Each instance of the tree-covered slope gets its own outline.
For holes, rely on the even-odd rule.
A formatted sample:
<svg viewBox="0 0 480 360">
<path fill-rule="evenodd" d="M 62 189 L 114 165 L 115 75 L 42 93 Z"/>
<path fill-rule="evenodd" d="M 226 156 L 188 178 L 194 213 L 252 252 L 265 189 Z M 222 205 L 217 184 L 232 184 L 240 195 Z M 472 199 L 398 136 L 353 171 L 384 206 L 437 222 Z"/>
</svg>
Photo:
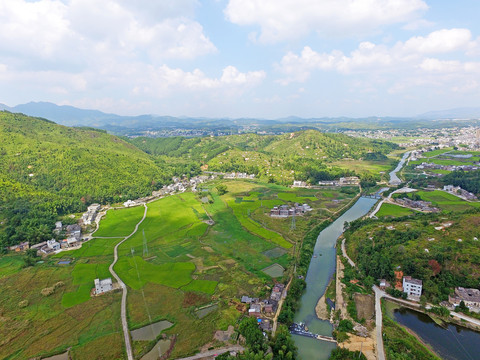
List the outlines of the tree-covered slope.
<svg viewBox="0 0 480 360">
<path fill-rule="evenodd" d="M 49 232 L 43 225 L 49 227 L 57 214 L 81 211 L 90 203 L 115 201 L 147 195 L 167 181 L 172 174 L 162 170 L 149 155 L 123 140 L 104 132 L 85 129 L 64 127 L 44 119 L 6 112 L 0 112 L 0 207 L 1 217 L 6 219 L 3 223 L 3 231 L 8 233 L 8 241 L 12 243 L 25 239 L 39 240 L 45 238 Z M 31 225 L 25 226 L 30 221 Z"/>
<path fill-rule="evenodd" d="M 224 172 L 231 171 L 253 173 L 261 177 L 267 177 L 284 184 L 290 183 L 295 178 L 314 182 L 320 180 L 346 175 L 353 174 L 352 169 L 330 166 L 329 162 L 345 159 L 361 159 L 373 154 L 373 159 L 384 159 L 386 155 L 398 146 L 383 141 L 355 138 L 340 134 L 331 134 L 313 130 L 307 130 L 298 132 L 279 135 L 271 135 L 245 134 L 219 137 L 191 138 L 176 137 L 172 138 L 136 138 L 129 141 L 146 152 L 155 156 L 167 156 L 192 160 L 201 165 L 208 165 L 208 170 Z"/>
</svg>

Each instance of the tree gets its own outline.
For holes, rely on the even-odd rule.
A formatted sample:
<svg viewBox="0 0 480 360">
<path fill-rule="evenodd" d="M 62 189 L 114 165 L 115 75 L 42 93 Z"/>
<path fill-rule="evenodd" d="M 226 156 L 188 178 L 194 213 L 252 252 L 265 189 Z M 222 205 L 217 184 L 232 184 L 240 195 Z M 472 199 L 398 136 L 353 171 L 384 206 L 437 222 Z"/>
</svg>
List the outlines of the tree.
<svg viewBox="0 0 480 360">
<path fill-rule="evenodd" d="M 219 195 L 225 195 L 223 194 L 227 193 L 227 188 L 225 184 L 220 184 L 216 186 L 216 189 Z"/>
<path fill-rule="evenodd" d="M 246 343 L 251 350 L 255 352 L 265 351 L 267 348 L 263 334 L 258 325 L 256 317 L 249 317 L 244 319 L 243 319 L 239 326 L 239 330 L 240 334 L 244 336 L 246 340 Z"/>
<path fill-rule="evenodd" d="M 280 324 L 278 328 L 274 338 L 272 340 L 271 345 L 272 351 L 274 355 L 272 360 L 291 360 L 296 359 L 297 353 L 297 349 L 291 337 L 291 335 L 286 325 Z"/>
</svg>

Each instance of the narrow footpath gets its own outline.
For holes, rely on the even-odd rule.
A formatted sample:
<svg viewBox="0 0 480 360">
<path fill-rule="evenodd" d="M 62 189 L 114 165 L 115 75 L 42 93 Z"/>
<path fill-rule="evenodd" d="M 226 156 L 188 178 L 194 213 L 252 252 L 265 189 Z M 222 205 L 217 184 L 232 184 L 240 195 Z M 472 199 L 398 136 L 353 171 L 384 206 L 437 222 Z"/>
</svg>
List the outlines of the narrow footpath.
<svg viewBox="0 0 480 360">
<path fill-rule="evenodd" d="M 134 235 L 137 231 L 140 225 L 144 220 L 147 214 L 148 209 L 146 204 L 143 204 L 145 208 L 143 217 L 136 225 L 134 230 L 131 234 L 127 236 L 116 245 L 114 249 L 114 260 L 109 267 L 109 271 L 115 278 L 120 285 L 122 289 L 121 315 L 122 325 L 124 335 L 125 345 L 128 360 L 134 360 L 133 353 L 130 338 L 126 313 L 127 313 L 126 307 L 127 297 L 127 288 L 125 284 L 116 273 L 113 268 L 116 263 L 118 259 L 118 247 L 124 242 Z"/>
</svg>

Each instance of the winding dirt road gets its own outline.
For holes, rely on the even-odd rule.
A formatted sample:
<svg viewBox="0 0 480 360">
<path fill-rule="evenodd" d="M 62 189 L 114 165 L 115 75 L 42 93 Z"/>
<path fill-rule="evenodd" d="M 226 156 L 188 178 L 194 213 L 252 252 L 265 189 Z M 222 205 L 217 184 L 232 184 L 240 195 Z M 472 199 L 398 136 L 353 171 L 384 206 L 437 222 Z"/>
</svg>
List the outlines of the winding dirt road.
<svg viewBox="0 0 480 360">
<path fill-rule="evenodd" d="M 144 214 L 142 218 L 136 225 L 134 230 L 131 234 L 127 236 L 116 245 L 114 249 L 114 259 L 113 263 L 109 267 L 109 271 L 115 278 L 120 285 L 122 289 L 121 315 L 122 325 L 124 336 L 125 344 L 127 355 L 128 360 L 134 360 L 133 353 L 130 338 L 126 313 L 127 292 L 127 288 L 125 284 L 113 269 L 118 259 L 118 247 L 124 242 L 134 235 L 137 231 L 139 226 L 144 220 L 147 214 L 148 209 L 146 204 L 143 204 L 145 208 Z"/>
</svg>

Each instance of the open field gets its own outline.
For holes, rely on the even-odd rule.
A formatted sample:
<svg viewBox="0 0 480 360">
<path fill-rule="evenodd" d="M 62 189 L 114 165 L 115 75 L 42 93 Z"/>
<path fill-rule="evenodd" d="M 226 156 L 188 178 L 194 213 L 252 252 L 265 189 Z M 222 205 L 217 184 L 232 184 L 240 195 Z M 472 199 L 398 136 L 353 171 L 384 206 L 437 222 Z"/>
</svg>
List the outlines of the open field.
<svg viewBox="0 0 480 360">
<path fill-rule="evenodd" d="M 472 207 L 479 208 L 480 206 L 480 202 L 468 202 L 452 194 L 442 191 L 437 190 L 433 191 L 422 191 L 416 192 L 423 200 L 432 202 L 432 204 L 439 207 L 440 209 L 448 211 L 461 211 L 466 210 Z"/>
<path fill-rule="evenodd" d="M 144 206 L 137 206 L 135 207 L 120 209 L 112 209 L 108 210 L 105 216 L 102 220 L 99 229 L 92 235 L 96 237 L 124 237 L 128 235 L 133 231 L 135 226 L 142 217 L 144 212 Z"/>
<path fill-rule="evenodd" d="M 23 268 L 24 263 L 20 256 L 5 256 L 0 258 L 0 279 L 3 277 L 14 274 L 21 270 L 22 266 Z"/>
<path fill-rule="evenodd" d="M 384 203 L 379 210 L 376 215 L 378 218 L 383 217 L 399 217 L 413 214 L 416 211 L 393 204 L 388 203 Z"/>
<path fill-rule="evenodd" d="M 23 269 L 13 274 L 2 273 L 4 277 L 0 279 L 0 354 L 0 358 L 19 359 L 31 358 L 36 356 L 64 352 L 68 347 L 72 347 L 72 359 L 86 359 L 85 353 L 95 354 L 96 358 L 112 359 L 122 357 L 121 337 L 118 337 L 121 328 L 120 319 L 119 293 L 113 293 L 95 298 L 89 298 L 82 304 L 66 308 L 62 304 L 62 297 L 66 293 L 75 291 L 78 287 L 74 282 L 72 275 L 74 266 L 57 266 L 56 261 L 47 261 L 43 264 L 38 264 L 34 267 Z M 57 285 L 54 292 L 48 296 L 42 295 L 42 290 L 48 287 L 53 287 L 60 282 L 64 285 Z M 77 281 L 83 281 L 86 277 L 85 268 L 77 273 Z M 115 339 L 115 347 L 109 348 L 107 339 Z M 25 305 L 19 306 L 20 302 L 27 300 Z M 16 256 L 16 261 L 21 261 L 21 256 Z M 93 288 L 93 280 L 89 287 Z"/>
<path fill-rule="evenodd" d="M 229 192 L 220 196 L 215 188 L 219 182 L 204 185 L 209 189 L 209 203 L 202 203 L 200 194 L 188 192 L 163 198 L 148 204 L 147 215 L 136 234 L 119 246 L 119 260 L 114 268 L 129 288 L 127 306 L 129 328 L 138 328 L 151 322 L 166 319 L 175 324 L 164 333 L 178 335 L 172 358 L 189 355 L 212 340 L 215 330 L 225 330 L 236 321 L 241 314 L 230 301 L 243 295 L 258 296 L 273 284 L 273 277 L 282 277 L 282 267 L 289 275 L 296 244 L 313 225 L 324 220 L 347 204 L 355 195 L 336 189 L 293 189 L 277 185 L 248 181 L 223 181 Z M 72 346 L 70 354 L 75 359 L 84 359 L 95 354 L 105 359 L 121 359 L 123 352 L 120 319 L 120 291 L 96 297 L 90 297 L 94 279 L 111 277 L 107 269 L 113 258 L 113 248 L 123 237 L 131 232 L 143 212 L 143 207 L 109 210 L 95 235 L 117 238 L 95 238 L 83 244 L 80 249 L 60 253 L 29 269 L 22 269 L 23 263 L 21 256 L 0 257 L 0 287 L 16 294 L 24 294 L 29 301 L 27 307 L 19 309 L 20 297 L 0 295 L 0 319 L 17 319 L 7 327 L 0 327 L 0 358 L 11 356 L 10 348 L 19 350 L 11 359 L 18 359 L 63 351 Z M 275 219 L 268 216 L 271 206 L 306 202 L 315 210 L 296 219 L 296 228 L 291 228 L 291 219 Z M 134 342 L 133 346 L 138 357 L 153 344 Z M 204 318 L 199 319 L 196 309 L 210 304 L 216 304 Z M 49 296 L 40 295 L 42 290 L 60 281 L 64 283 Z M 71 260 L 69 265 L 57 265 L 60 259 Z M 45 333 L 53 334 L 54 338 L 42 342 Z M 205 223 L 210 217 L 214 225 Z"/>
</svg>

